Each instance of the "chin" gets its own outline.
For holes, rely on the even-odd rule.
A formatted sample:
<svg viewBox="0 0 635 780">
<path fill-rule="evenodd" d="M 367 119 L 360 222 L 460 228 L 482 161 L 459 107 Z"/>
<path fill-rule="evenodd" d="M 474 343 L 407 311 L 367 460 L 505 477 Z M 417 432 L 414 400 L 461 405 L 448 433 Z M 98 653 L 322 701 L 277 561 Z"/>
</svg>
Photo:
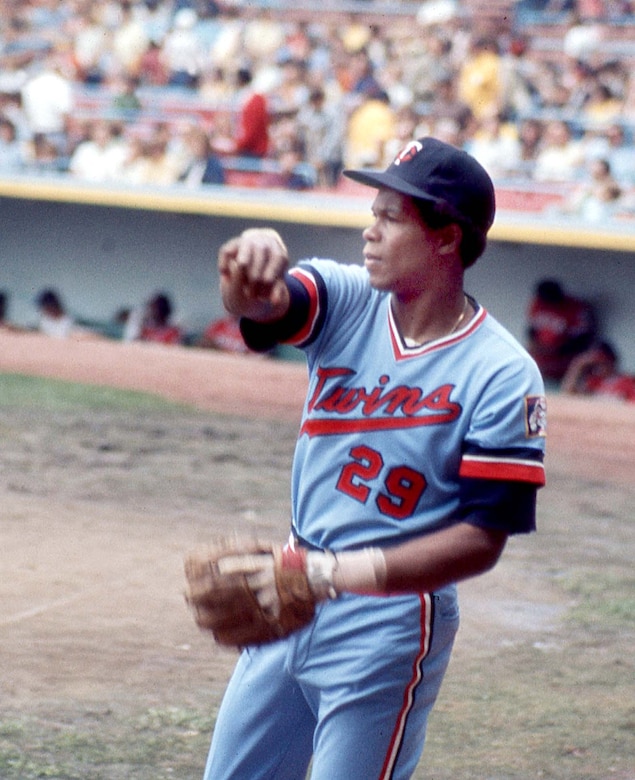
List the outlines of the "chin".
<svg viewBox="0 0 635 780">
<path fill-rule="evenodd" d="M 386 289 L 386 281 L 382 276 L 380 272 L 381 268 L 378 263 L 366 261 L 364 265 L 369 277 L 369 281 L 372 287 L 379 289 Z"/>
<path fill-rule="evenodd" d="M 370 286 L 374 289 L 381 291 L 387 291 L 390 289 L 390 285 L 384 280 L 380 277 L 373 276 L 371 272 L 369 275 L 369 280 Z"/>
</svg>

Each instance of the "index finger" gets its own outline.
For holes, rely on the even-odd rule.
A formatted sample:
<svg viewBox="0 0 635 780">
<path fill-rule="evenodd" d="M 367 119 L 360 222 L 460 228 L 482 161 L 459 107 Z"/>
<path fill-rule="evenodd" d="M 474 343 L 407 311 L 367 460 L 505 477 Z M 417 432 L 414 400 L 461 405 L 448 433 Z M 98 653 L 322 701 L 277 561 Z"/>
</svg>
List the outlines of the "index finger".
<svg viewBox="0 0 635 780">
<path fill-rule="evenodd" d="M 221 575 L 248 574 L 254 574 L 273 567 L 273 555 L 266 554 L 239 554 L 226 556 L 218 560 L 217 565 L 218 570 Z"/>
<path fill-rule="evenodd" d="M 223 244 L 219 249 L 217 262 L 219 272 L 221 275 L 229 273 L 232 266 L 236 264 L 239 245 L 239 239 L 233 238 Z"/>
<path fill-rule="evenodd" d="M 249 280 L 270 284 L 280 277 L 288 263 L 286 248 L 274 237 L 266 233 L 254 233 L 242 237 L 237 250 L 236 259 L 238 266 L 242 268 Z"/>
</svg>

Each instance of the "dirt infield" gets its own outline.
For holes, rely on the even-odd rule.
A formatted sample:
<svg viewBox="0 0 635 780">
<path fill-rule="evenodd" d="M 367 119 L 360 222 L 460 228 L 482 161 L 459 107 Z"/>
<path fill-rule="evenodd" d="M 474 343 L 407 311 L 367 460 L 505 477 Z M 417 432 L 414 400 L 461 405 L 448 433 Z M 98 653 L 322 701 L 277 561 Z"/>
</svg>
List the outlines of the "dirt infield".
<svg viewBox="0 0 635 780">
<path fill-rule="evenodd" d="M 235 658 L 198 633 L 182 601 L 182 553 L 215 532 L 233 526 L 281 536 L 287 531 L 289 469 L 306 382 L 304 365 L 185 349 L 88 340 L 59 342 L 31 334 L 0 333 L 0 373 L 28 374 L 147 391 L 194 407 L 110 412 L 98 409 L 16 408 L 0 405 L 2 523 L 0 527 L 0 690 L 4 719 L 0 719 L 0 778 L 48 777 L 99 780 L 199 779 L 214 713 Z M 426 758 L 428 780 L 525 780 L 536 777 L 569 780 L 635 780 L 632 568 L 635 443 L 635 408 L 553 396 L 549 398 L 548 483 L 539 500 L 540 534 L 513 540 L 496 570 L 462 586 L 463 622 L 454 658 L 431 728 Z"/>
</svg>

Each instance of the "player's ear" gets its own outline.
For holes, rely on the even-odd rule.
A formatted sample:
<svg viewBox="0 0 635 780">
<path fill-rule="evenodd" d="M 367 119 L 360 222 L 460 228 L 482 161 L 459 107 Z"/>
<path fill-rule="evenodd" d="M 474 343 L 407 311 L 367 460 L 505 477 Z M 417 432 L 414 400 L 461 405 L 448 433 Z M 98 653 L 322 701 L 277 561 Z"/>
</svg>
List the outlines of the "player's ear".
<svg viewBox="0 0 635 780">
<path fill-rule="evenodd" d="M 439 254 L 447 255 L 459 253 L 460 246 L 462 239 L 462 228 L 456 223 L 451 223 L 442 227 L 437 230 L 438 250 Z"/>
</svg>

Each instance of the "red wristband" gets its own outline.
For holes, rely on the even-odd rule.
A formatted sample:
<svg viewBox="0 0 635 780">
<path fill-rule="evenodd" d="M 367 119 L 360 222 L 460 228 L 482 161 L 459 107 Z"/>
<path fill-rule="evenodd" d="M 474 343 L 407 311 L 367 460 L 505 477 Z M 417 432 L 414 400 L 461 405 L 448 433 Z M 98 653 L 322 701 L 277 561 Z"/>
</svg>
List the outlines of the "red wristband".
<svg viewBox="0 0 635 780">
<path fill-rule="evenodd" d="M 306 571 L 307 551 L 300 547 L 293 549 L 287 545 L 283 548 L 281 559 L 281 569 L 291 570 Z"/>
</svg>

